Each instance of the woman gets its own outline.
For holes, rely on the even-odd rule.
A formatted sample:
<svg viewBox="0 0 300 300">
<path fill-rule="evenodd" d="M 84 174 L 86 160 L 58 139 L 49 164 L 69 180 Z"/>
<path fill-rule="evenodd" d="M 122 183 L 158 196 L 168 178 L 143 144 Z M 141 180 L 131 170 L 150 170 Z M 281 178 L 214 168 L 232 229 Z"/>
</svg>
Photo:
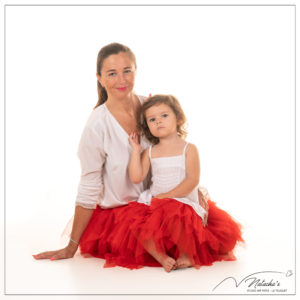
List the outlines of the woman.
<svg viewBox="0 0 300 300">
<path fill-rule="evenodd" d="M 54 251 L 49 251 L 34 255 L 34 259 L 49 259 L 53 260 L 69 258 L 73 257 L 79 245 L 82 253 L 94 253 L 95 256 L 104 257 L 109 250 L 109 234 L 112 230 L 116 220 L 124 218 L 123 210 L 129 202 L 136 201 L 141 193 L 146 187 L 146 182 L 135 184 L 131 183 L 127 169 L 130 158 L 131 148 L 128 139 L 131 132 L 137 131 L 137 125 L 136 114 L 144 99 L 136 95 L 133 90 L 136 71 L 136 61 L 133 52 L 126 46 L 116 43 L 112 43 L 102 48 L 98 54 L 97 63 L 97 72 L 98 102 L 89 119 L 83 132 L 80 143 L 78 153 L 81 164 L 82 172 L 78 192 L 72 230 L 69 243 L 65 248 Z M 142 137 L 141 142 L 142 150 L 150 144 Z"/>
</svg>

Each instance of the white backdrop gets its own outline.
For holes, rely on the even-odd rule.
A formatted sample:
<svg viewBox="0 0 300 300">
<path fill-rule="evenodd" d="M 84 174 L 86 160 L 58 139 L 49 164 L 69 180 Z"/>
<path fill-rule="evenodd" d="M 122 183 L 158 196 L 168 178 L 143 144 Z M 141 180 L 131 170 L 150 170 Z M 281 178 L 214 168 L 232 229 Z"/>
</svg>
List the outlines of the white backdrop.
<svg viewBox="0 0 300 300">
<path fill-rule="evenodd" d="M 53 227 L 62 229 L 72 215 L 80 173 L 79 163 L 76 154 L 80 136 L 90 112 L 97 101 L 96 82 L 96 59 L 99 48 L 111 42 L 119 42 L 129 46 L 136 55 L 138 67 L 135 91 L 139 94 L 171 93 L 177 97 L 185 110 L 189 125 L 188 140 L 198 145 L 201 162 L 201 185 L 207 188 L 213 200 L 230 213 L 244 226 L 246 239 L 248 229 L 256 235 L 258 243 L 265 238 L 271 238 L 278 247 L 283 247 L 282 264 L 287 268 L 294 268 L 295 203 L 295 10 L 292 6 L 109 6 L 6 6 L 6 212 L 6 222 L 8 230 L 14 223 L 23 225 L 33 223 L 38 227 L 53 222 Z M 56 235 L 55 230 L 46 235 Z M 8 233 L 7 240 L 8 245 L 11 237 Z"/>
</svg>

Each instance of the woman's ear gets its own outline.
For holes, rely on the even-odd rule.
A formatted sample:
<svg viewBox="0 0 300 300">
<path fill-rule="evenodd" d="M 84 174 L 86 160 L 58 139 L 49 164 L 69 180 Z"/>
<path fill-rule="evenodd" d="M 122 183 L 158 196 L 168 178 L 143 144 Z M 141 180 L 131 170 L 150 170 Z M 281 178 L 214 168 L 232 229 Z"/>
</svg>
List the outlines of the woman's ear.
<svg viewBox="0 0 300 300">
<path fill-rule="evenodd" d="M 99 81 L 102 86 L 102 80 L 101 76 L 97 73 L 96 74 L 97 80 Z"/>
</svg>

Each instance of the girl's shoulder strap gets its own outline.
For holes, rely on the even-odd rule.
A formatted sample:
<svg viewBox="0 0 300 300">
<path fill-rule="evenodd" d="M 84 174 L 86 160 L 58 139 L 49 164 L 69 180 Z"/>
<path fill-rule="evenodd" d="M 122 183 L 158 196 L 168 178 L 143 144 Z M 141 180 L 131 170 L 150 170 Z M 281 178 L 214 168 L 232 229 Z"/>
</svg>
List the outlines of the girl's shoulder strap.
<svg viewBox="0 0 300 300">
<path fill-rule="evenodd" d="M 151 158 L 152 145 L 150 145 L 148 149 L 149 157 L 150 160 Z"/>
<path fill-rule="evenodd" d="M 185 155 L 186 149 L 189 143 L 187 141 L 186 143 L 183 150 L 183 155 Z"/>
</svg>

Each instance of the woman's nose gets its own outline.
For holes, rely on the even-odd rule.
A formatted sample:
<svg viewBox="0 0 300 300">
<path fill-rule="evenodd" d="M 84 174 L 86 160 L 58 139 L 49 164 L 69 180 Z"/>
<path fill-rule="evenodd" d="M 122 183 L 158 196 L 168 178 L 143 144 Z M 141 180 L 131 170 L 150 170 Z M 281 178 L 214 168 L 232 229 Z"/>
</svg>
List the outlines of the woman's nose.
<svg viewBox="0 0 300 300">
<path fill-rule="evenodd" d="M 118 75 L 118 79 L 119 83 L 121 83 L 125 82 L 125 78 L 124 73 L 123 75 L 122 73 Z"/>
</svg>

